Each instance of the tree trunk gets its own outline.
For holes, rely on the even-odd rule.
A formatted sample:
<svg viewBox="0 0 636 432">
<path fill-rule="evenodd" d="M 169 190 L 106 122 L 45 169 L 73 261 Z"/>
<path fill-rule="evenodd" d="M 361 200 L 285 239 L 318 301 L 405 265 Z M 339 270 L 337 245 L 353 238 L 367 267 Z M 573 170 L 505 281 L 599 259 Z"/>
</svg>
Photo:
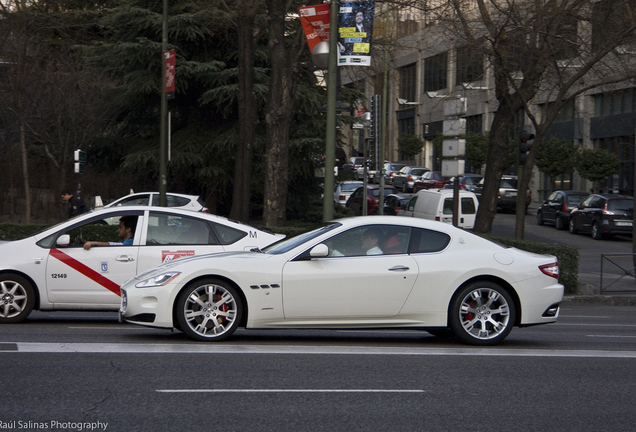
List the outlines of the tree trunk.
<svg viewBox="0 0 636 432">
<path fill-rule="evenodd" d="M 267 227 L 280 226 L 286 219 L 286 213 L 288 186 L 289 134 L 292 117 L 295 90 L 297 82 L 298 54 L 304 41 L 302 32 L 298 32 L 294 38 L 291 47 L 287 47 L 285 39 L 286 27 L 287 2 L 281 0 L 268 0 L 269 28 L 269 47 L 271 59 L 271 70 L 270 85 L 266 118 L 267 135 L 266 140 L 266 156 L 263 222 Z"/>
<path fill-rule="evenodd" d="M 490 133 L 490 140 L 486 163 L 487 167 L 484 178 L 484 186 L 475 222 L 474 231 L 481 233 L 490 233 L 492 229 L 492 224 L 497 211 L 497 199 L 499 191 L 501 177 L 506 167 L 507 157 L 501 155 L 508 155 L 510 133 L 514 123 L 514 111 L 510 105 L 507 98 L 503 98 L 500 102 L 493 120 Z"/>
<path fill-rule="evenodd" d="M 231 218 L 245 222 L 249 222 L 250 214 L 250 191 L 255 131 L 257 120 L 257 107 L 254 89 L 254 69 L 255 47 L 254 35 L 255 27 L 254 21 L 257 10 L 257 2 L 252 0 L 237 0 L 237 17 L 239 80 L 238 115 L 238 140 L 235 155 L 235 162 L 232 207 L 230 213 Z"/>
</svg>

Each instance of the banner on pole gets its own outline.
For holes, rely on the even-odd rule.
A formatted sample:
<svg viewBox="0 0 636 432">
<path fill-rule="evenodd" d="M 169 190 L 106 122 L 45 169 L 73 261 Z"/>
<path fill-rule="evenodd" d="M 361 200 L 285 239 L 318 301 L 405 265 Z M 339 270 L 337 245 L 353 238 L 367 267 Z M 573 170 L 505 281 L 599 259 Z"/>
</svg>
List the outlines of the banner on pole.
<svg viewBox="0 0 636 432">
<path fill-rule="evenodd" d="M 175 73 L 176 55 L 174 50 L 169 50 L 164 52 L 165 81 L 164 91 L 168 100 L 174 98 L 175 92 Z"/>
<path fill-rule="evenodd" d="M 298 8 L 298 11 L 303 29 L 306 36 L 310 51 L 312 53 L 315 46 L 320 42 L 327 42 L 329 38 L 330 24 L 330 8 L 329 4 L 318 4 L 318 5 L 302 7 Z"/>
<path fill-rule="evenodd" d="M 345 1 L 340 3 L 339 11 L 338 30 L 338 66 L 370 66 L 371 62 L 370 49 L 372 41 L 372 32 L 374 16 L 374 2 L 370 0 L 363 1 Z"/>
</svg>

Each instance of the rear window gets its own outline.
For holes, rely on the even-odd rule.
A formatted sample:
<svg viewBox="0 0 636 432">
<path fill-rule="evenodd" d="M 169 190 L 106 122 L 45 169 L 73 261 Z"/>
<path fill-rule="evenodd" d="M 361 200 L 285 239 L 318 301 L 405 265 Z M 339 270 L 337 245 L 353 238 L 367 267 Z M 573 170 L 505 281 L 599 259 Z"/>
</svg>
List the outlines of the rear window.
<svg viewBox="0 0 636 432">
<path fill-rule="evenodd" d="M 412 175 L 420 176 L 429 170 L 421 169 L 413 169 L 411 172 Z"/>
<path fill-rule="evenodd" d="M 464 214 L 476 214 L 476 207 L 474 201 L 471 197 L 460 197 L 461 213 Z M 443 214 L 448 215 L 453 214 L 453 198 L 446 198 L 444 201 Z"/>
<path fill-rule="evenodd" d="M 371 189 L 370 191 L 370 195 L 374 197 L 379 197 L 380 193 L 380 189 Z M 387 195 L 396 193 L 396 190 L 392 188 L 390 189 L 386 188 L 384 189 L 384 193 L 385 197 Z"/>
<path fill-rule="evenodd" d="M 515 179 L 502 179 L 500 185 L 501 188 L 513 189 L 517 189 L 517 180 Z"/>
<path fill-rule="evenodd" d="M 633 211 L 633 200 L 629 199 L 609 199 L 607 205 L 608 210 L 617 211 L 615 210 L 628 211 Z"/>
</svg>

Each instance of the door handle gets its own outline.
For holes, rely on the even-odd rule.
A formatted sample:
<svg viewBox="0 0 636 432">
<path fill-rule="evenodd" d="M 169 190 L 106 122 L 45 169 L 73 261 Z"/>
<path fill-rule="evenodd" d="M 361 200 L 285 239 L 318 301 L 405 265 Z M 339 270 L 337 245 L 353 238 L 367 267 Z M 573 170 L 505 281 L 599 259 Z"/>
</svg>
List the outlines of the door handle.
<svg viewBox="0 0 636 432">
<path fill-rule="evenodd" d="M 125 262 L 129 262 L 134 261 L 134 258 L 132 257 L 124 256 L 120 256 L 116 258 L 115 257 L 116 261 Z"/>
<path fill-rule="evenodd" d="M 410 268 L 407 266 L 394 266 L 394 267 L 387 269 L 390 271 L 408 271 Z"/>
</svg>

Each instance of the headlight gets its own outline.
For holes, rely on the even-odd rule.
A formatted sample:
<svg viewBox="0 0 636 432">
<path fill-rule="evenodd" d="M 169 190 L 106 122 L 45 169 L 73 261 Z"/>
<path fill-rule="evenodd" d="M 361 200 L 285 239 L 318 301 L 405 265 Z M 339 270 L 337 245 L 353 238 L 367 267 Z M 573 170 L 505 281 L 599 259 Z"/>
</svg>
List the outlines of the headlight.
<svg viewBox="0 0 636 432">
<path fill-rule="evenodd" d="M 167 272 L 152 277 L 148 279 L 138 282 L 134 287 L 141 288 L 154 287 L 161 286 L 165 285 L 169 283 L 181 274 L 181 272 Z"/>
</svg>

